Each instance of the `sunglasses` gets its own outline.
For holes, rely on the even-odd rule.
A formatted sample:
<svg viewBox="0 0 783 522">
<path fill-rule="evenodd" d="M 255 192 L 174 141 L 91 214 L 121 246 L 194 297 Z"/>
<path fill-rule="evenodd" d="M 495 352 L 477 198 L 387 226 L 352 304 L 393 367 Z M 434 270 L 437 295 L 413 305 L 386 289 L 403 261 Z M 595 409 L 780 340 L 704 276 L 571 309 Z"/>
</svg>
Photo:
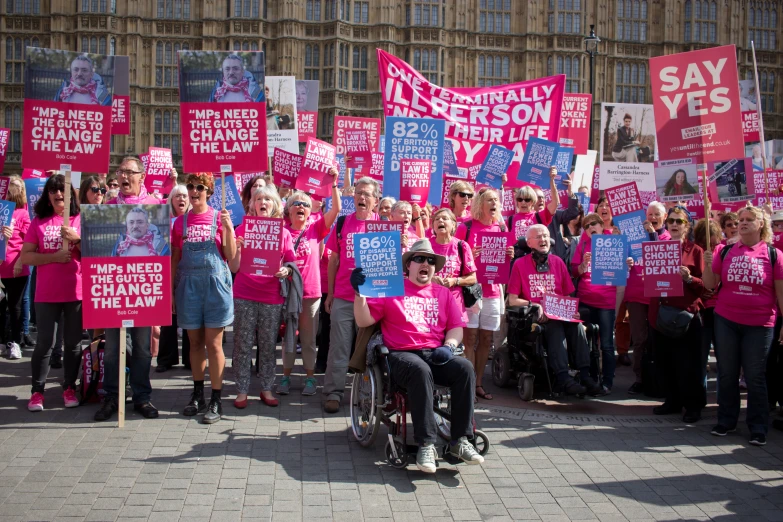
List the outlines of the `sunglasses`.
<svg viewBox="0 0 783 522">
<path fill-rule="evenodd" d="M 458 192 L 457 193 L 460 197 L 467 198 L 472 198 L 473 196 L 473 194 L 472 193 Z"/>
<path fill-rule="evenodd" d="M 188 191 L 197 190 L 198 192 L 202 192 L 206 190 L 207 188 L 205 185 L 201 184 L 195 185 L 191 183 L 187 183 L 186 187 Z"/>
<path fill-rule="evenodd" d="M 516 198 L 516 201 L 522 203 L 520 202 L 524 202 L 529 203 L 533 201 L 533 199 L 529 198 Z"/>
<path fill-rule="evenodd" d="M 585 225 L 586 228 L 590 228 L 594 226 L 601 225 L 602 225 L 602 222 L 598 221 L 594 221 Z"/>
<path fill-rule="evenodd" d="M 432 266 L 433 266 L 437 263 L 435 258 L 421 255 L 416 255 L 411 258 L 412 261 L 416 263 L 422 264 L 425 262 Z"/>
<path fill-rule="evenodd" d="M 48 189 L 48 193 L 52 195 L 54 195 L 60 192 L 64 193 L 65 191 L 63 187 L 54 187 L 56 188 L 52 188 Z"/>
<path fill-rule="evenodd" d="M 106 188 L 94 187 L 90 187 L 90 191 L 95 194 L 96 194 L 100 193 L 105 195 L 107 191 L 107 189 Z"/>
<path fill-rule="evenodd" d="M 310 208 L 311 206 L 312 205 L 308 203 L 303 201 L 293 201 L 291 204 L 291 206 L 295 207 L 299 207 Z"/>
<path fill-rule="evenodd" d="M 141 171 L 136 171 L 128 169 L 121 169 L 116 171 L 116 175 L 119 176 L 130 176 L 136 174 L 140 174 L 143 172 Z"/>
<path fill-rule="evenodd" d="M 108 183 L 108 187 L 113 189 L 114 188 L 119 188 L 119 183 L 115 181 L 116 182 L 112 182 Z"/>
<path fill-rule="evenodd" d="M 667 224 L 671 225 L 676 223 L 678 225 L 682 225 L 686 223 L 686 220 L 678 218 L 668 218 L 667 220 Z"/>
</svg>

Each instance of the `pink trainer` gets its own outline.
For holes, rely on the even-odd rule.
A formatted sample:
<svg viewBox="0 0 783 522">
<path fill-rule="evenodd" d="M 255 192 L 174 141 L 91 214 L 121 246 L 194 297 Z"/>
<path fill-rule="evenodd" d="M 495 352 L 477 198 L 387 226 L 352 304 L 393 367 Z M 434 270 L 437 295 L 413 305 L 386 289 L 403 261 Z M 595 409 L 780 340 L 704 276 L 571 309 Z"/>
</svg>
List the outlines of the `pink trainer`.
<svg viewBox="0 0 783 522">
<path fill-rule="evenodd" d="M 64 404 L 66 408 L 72 408 L 77 407 L 81 404 L 75 392 L 72 388 L 67 388 L 63 393 L 63 398 Z"/>
<path fill-rule="evenodd" d="M 42 393 L 38 392 L 34 392 L 28 404 L 28 411 L 34 412 L 43 411 L 44 407 L 43 405 L 44 401 L 44 397 Z"/>
</svg>

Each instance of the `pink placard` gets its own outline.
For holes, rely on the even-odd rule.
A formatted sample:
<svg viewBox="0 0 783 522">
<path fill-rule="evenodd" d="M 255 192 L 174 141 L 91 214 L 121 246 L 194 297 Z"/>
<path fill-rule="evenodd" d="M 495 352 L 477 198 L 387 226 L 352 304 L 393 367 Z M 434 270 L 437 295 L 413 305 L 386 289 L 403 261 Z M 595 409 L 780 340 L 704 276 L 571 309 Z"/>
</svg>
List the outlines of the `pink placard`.
<svg viewBox="0 0 783 522">
<path fill-rule="evenodd" d="M 352 161 L 346 160 L 346 168 L 354 168 L 363 169 L 365 165 L 372 165 L 372 152 L 370 146 L 368 132 L 362 129 L 357 130 L 348 130 L 345 132 L 346 150 L 346 158 L 350 156 Z"/>
<path fill-rule="evenodd" d="M 480 251 L 476 259 L 477 273 L 477 279 L 479 283 L 488 284 L 507 284 L 510 275 L 509 260 L 507 252 L 508 247 L 512 245 L 514 240 L 512 233 L 506 232 L 484 232 L 482 231 L 477 233 L 476 246 Z"/>
<path fill-rule="evenodd" d="M 617 216 L 644 209 L 645 207 L 642 202 L 636 181 L 609 188 L 604 190 L 605 194 L 608 199 L 612 215 Z"/>
<path fill-rule="evenodd" d="M 8 145 L 10 134 L 10 130 L 6 128 L 0 128 L 0 173 L 4 172 L 3 171 L 7 153 Z"/>
<path fill-rule="evenodd" d="M 571 322 L 583 322 L 575 317 L 578 313 L 579 298 L 575 298 L 546 293 L 541 303 L 545 316 L 552 320 Z"/>
<path fill-rule="evenodd" d="M 559 144 L 563 146 L 575 148 L 574 154 L 586 154 L 588 149 L 589 139 L 589 125 L 591 114 L 592 94 L 564 94 L 560 122 Z"/>
<path fill-rule="evenodd" d="M 428 159 L 400 158 L 400 200 L 423 205 L 426 203 L 429 192 L 432 162 Z"/>
<path fill-rule="evenodd" d="M 472 191 L 475 192 L 475 187 L 473 182 L 460 178 L 448 176 L 444 176 L 443 181 L 443 192 L 441 204 L 442 208 L 449 208 L 450 203 L 449 198 L 450 189 L 452 184 L 459 181 L 468 183 L 472 187 Z"/>
<path fill-rule="evenodd" d="M 384 153 L 377 152 L 373 152 L 371 165 L 367 175 L 368 176 L 378 181 L 382 181 L 384 176 L 384 163 L 385 157 Z"/>
<path fill-rule="evenodd" d="M 280 148 L 275 148 L 274 153 L 273 174 L 274 182 L 282 187 L 293 187 L 299 174 L 304 157 L 300 155 L 286 151 Z"/>
<path fill-rule="evenodd" d="M 404 229 L 404 221 L 366 221 L 366 233 L 398 231 L 401 235 L 406 232 Z"/>
<path fill-rule="evenodd" d="M 130 95 L 119 95 L 115 93 L 112 97 L 112 124 L 111 133 L 114 135 L 130 135 L 130 116 L 129 112 L 130 104 Z"/>
<path fill-rule="evenodd" d="M 10 181 L 10 178 L 7 176 L 0 176 L 0 200 L 4 200 L 5 199 L 7 194 Z"/>
<path fill-rule="evenodd" d="M 237 191 L 241 194 L 242 191 L 247 183 L 254 178 L 258 176 L 262 176 L 266 173 L 262 172 L 235 172 L 234 174 Z"/>
<path fill-rule="evenodd" d="M 644 271 L 644 297 L 675 297 L 683 295 L 683 281 L 679 271 L 681 264 L 681 241 L 668 241 L 642 242 L 642 251 Z"/>
<path fill-rule="evenodd" d="M 306 142 L 308 137 L 316 137 L 318 114 L 316 111 L 303 111 L 297 110 L 297 123 L 299 142 Z"/>
<path fill-rule="evenodd" d="M 243 222 L 244 228 L 244 245 L 241 252 L 240 271 L 246 274 L 264 276 L 272 276 L 279 271 L 281 259 L 281 241 L 283 222 L 282 218 L 273 218 L 244 216 Z"/>
<path fill-rule="evenodd" d="M 173 187 L 174 181 L 171 177 L 171 173 L 173 166 L 172 154 L 170 149 L 155 147 L 150 147 L 148 150 L 147 164 L 145 168 L 146 173 L 144 183 L 149 193 L 158 195 L 169 194 Z"/>
<path fill-rule="evenodd" d="M 26 168 L 22 172 L 22 180 L 32 179 L 36 179 L 46 177 L 46 173 L 43 170 Z"/>
<path fill-rule="evenodd" d="M 336 154 L 346 154 L 346 132 L 349 130 L 363 130 L 367 131 L 371 149 L 377 152 L 381 129 L 381 120 L 377 118 L 368 118 L 344 116 L 334 116 L 333 138 L 333 142 L 337 150 Z"/>
<path fill-rule="evenodd" d="M 302 190 L 319 199 L 327 197 L 331 194 L 331 185 L 332 181 L 329 172 L 334 166 L 336 158 L 336 147 L 323 141 L 312 138 L 308 138 L 303 161 L 297 177 L 295 187 L 300 190 Z"/>
<path fill-rule="evenodd" d="M 759 123 L 757 111 L 743 111 L 742 116 L 743 134 L 745 143 L 760 141 Z"/>
</svg>

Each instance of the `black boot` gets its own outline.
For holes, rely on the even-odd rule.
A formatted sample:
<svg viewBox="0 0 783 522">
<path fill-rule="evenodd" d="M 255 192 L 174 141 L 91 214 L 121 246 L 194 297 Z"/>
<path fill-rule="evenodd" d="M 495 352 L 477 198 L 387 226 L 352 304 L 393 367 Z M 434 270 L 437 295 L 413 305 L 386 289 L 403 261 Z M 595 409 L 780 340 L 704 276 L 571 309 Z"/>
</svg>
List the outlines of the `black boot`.
<svg viewBox="0 0 783 522">
<path fill-rule="evenodd" d="M 194 416 L 206 410 L 206 404 L 204 396 L 204 390 L 203 386 L 195 386 L 190 401 L 183 411 L 184 416 Z"/>
<path fill-rule="evenodd" d="M 95 412 L 94 419 L 95 421 L 100 422 L 109 420 L 118 409 L 117 399 L 114 397 L 108 395 L 104 397 L 99 410 Z"/>
<path fill-rule="evenodd" d="M 211 399 L 205 415 L 203 421 L 206 424 L 211 424 L 219 421 L 222 415 L 222 403 L 220 395 L 222 390 L 214 390 L 213 388 Z"/>
</svg>

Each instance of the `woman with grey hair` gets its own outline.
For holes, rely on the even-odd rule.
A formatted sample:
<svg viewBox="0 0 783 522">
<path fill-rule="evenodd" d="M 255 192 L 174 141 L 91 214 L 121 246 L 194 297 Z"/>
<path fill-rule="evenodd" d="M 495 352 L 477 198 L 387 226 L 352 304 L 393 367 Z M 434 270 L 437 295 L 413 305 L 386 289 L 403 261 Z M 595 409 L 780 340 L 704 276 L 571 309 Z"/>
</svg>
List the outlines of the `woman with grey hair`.
<svg viewBox="0 0 783 522">
<path fill-rule="evenodd" d="M 391 219 L 391 214 L 392 208 L 396 202 L 395 198 L 388 196 L 381 199 L 378 206 L 378 212 L 380 219 L 386 221 Z"/>
<path fill-rule="evenodd" d="M 403 224 L 403 230 L 401 235 L 402 243 L 402 252 L 406 252 L 413 244 L 417 240 L 423 238 L 425 233 L 422 222 L 420 218 L 421 208 L 417 205 L 413 205 L 406 201 L 397 201 L 392 207 L 390 216 L 392 221 L 401 221 Z"/>
</svg>

